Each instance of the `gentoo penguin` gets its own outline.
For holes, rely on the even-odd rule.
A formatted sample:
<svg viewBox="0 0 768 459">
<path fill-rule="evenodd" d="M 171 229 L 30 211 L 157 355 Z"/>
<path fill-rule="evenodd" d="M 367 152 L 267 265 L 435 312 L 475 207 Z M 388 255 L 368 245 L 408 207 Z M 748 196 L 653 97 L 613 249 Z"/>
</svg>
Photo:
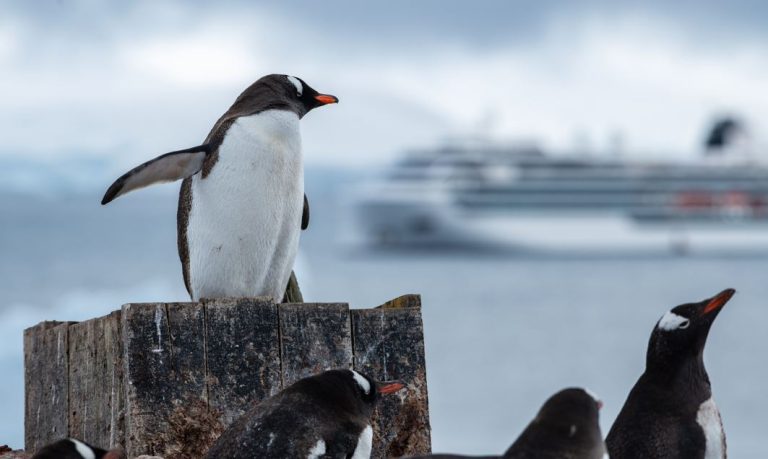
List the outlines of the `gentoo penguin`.
<svg viewBox="0 0 768 459">
<path fill-rule="evenodd" d="M 614 459 L 635 458 L 666 458 L 711 459 L 726 457 L 726 441 L 719 411 L 713 399 L 709 378 L 703 362 L 703 352 L 710 327 L 721 309 L 736 291 L 728 288 L 712 298 L 696 303 L 680 305 L 665 313 L 657 323 L 651 334 L 646 357 L 646 369 L 632 389 L 609 433 L 606 442 L 610 454 Z"/>
<path fill-rule="evenodd" d="M 468 456 L 441 454 L 418 456 L 420 458 L 458 459 L 471 457 L 475 458 L 534 459 L 603 459 L 605 455 L 605 447 L 599 425 L 599 409 L 603 404 L 587 390 L 579 388 L 567 388 L 550 397 L 544 404 L 536 416 L 507 451 L 502 456 Z"/>
<path fill-rule="evenodd" d="M 321 458 L 368 459 L 371 453 L 373 433 L 370 418 L 379 395 L 393 393 L 405 387 L 401 382 L 377 382 L 357 371 L 344 369 L 327 371 L 298 381 L 274 396 L 256 405 L 232 424 L 221 436 L 207 453 L 207 458 L 249 459 L 258 457 L 263 459 L 304 458 L 314 459 Z"/>
<path fill-rule="evenodd" d="M 311 110 L 320 106 L 338 102 L 337 97 L 318 93 L 298 77 L 272 74 L 262 77 L 245 90 L 215 124 L 202 145 L 165 154 L 138 166 L 117 179 L 108 189 L 102 201 L 103 205 L 130 191 L 157 183 L 182 179 L 177 217 L 178 247 L 186 287 L 194 302 L 201 298 L 270 296 L 277 301 L 281 300 L 288 283 L 297 251 L 300 231 L 308 225 L 309 209 L 304 190 L 303 166 L 299 120 Z"/>
<path fill-rule="evenodd" d="M 108 451 L 92 446 L 82 441 L 72 438 L 66 438 L 45 446 L 36 452 L 31 459 L 125 459 L 125 454 L 120 448 Z"/>
</svg>

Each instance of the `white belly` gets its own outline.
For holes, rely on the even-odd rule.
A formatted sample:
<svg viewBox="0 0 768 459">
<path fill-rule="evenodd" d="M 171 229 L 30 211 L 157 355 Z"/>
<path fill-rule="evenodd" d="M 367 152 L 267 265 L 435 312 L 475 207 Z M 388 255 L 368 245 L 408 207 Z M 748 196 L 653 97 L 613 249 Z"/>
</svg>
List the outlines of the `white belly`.
<svg viewBox="0 0 768 459">
<path fill-rule="evenodd" d="M 369 459 L 371 455 L 372 447 L 372 439 L 373 435 L 371 425 L 365 427 L 359 436 L 357 444 L 351 459 Z"/>
<path fill-rule="evenodd" d="M 705 459 L 721 459 L 725 458 L 725 439 L 720 414 L 713 398 L 711 398 L 701 404 L 697 413 L 697 422 L 703 430 L 706 441 Z"/>
<path fill-rule="evenodd" d="M 202 298 L 268 296 L 280 302 L 287 285 L 298 248 L 304 191 L 299 119 L 294 113 L 281 110 L 271 110 L 255 115 L 240 118 L 230 127 L 219 149 L 219 157 L 208 176 L 204 180 L 199 173 L 192 178 L 192 200 L 187 231 L 189 254 L 189 271 L 193 301 Z"/>
</svg>

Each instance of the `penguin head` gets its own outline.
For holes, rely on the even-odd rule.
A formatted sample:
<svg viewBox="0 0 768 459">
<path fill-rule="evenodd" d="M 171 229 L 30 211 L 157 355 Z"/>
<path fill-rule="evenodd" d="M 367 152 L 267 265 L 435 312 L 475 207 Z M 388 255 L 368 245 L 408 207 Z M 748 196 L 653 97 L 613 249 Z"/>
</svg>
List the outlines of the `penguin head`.
<svg viewBox="0 0 768 459">
<path fill-rule="evenodd" d="M 259 79 L 249 87 L 238 97 L 230 110 L 240 114 L 251 114 L 270 109 L 284 109 L 293 111 L 301 118 L 312 109 L 329 104 L 338 103 L 338 98 L 331 95 L 319 93 L 300 78 L 291 75 L 275 74 L 270 74 Z"/>
<path fill-rule="evenodd" d="M 382 382 L 376 381 L 366 375 L 354 370 L 348 370 L 347 380 L 347 384 L 351 386 L 353 391 L 364 403 L 372 407 L 377 403 L 380 396 L 396 392 L 405 387 L 403 383 L 399 381 L 390 381 Z"/>
<path fill-rule="evenodd" d="M 588 390 L 581 388 L 566 388 L 551 396 L 543 405 L 535 417 L 516 441 L 505 453 L 504 457 L 515 457 L 525 451 L 555 453 L 558 457 L 575 454 L 579 457 L 602 457 L 604 446 L 599 425 L 599 411 L 602 406 L 602 402 Z"/>
<path fill-rule="evenodd" d="M 393 381 L 379 382 L 357 371 L 348 369 L 337 369 L 327 371 L 300 381 L 296 385 L 316 396 L 339 410 L 370 416 L 380 396 L 396 392 L 405 387 L 401 381 Z"/>
<path fill-rule="evenodd" d="M 647 355 L 647 366 L 660 368 L 666 370 L 673 368 L 688 359 L 701 359 L 710 328 L 722 308 L 734 294 L 736 290 L 728 288 L 713 297 L 697 303 L 689 303 L 678 306 L 665 313 L 659 320 L 651 335 Z"/>
<path fill-rule="evenodd" d="M 285 85 L 288 90 L 287 94 L 289 98 L 298 101 L 306 113 L 315 108 L 329 104 L 338 103 L 338 98 L 332 95 L 324 94 L 320 94 L 301 79 L 297 77 L 288 75 L 281 75 L 291 86 Z"/>
<path fill-rule="evenodd" d="M 568 388 L 560 391 L 549 398 L 544 404 L 537 415 L 537 419 L 544 421 L 565 421 L 570 422 L 577 429 L 598 422 L 599 415 L 599 411 L 602 407 L 602 401 L 589 390 L 582 388 Z M 569 431 L 575 430 L 569 427 Z"/>
</svg>

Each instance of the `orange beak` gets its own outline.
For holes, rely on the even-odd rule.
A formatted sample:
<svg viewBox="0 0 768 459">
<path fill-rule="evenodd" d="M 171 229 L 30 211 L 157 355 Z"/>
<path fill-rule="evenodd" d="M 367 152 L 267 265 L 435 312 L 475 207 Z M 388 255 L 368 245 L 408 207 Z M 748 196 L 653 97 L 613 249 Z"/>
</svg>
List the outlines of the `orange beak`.
<svg viewBox="0 0 768 459">
<path fill-rule="evenodd" d="M 335 103 L 338 103 L 338 98 L 334 96 L 330 95 L 323 94 L 319 94 L 314 97 L 314 98 L 323 105 Z"/>
<path fill-rule="evenodd" d="M 719 309 L 727 303 L 735 293 L 735 289 L 726 289 L 711 299 L 702 311 L 701 315 L 705 315 L 709 313 Z"/>
<path fill-rule="evenodd" d="M 389 381 L 387 382 L 383 382 L 379 384 L 377 389 L 379 393 L 384 395 L 394 393 L 404 388 L 406 386 L 402 382 L 398 381 Z"/>
</svg>

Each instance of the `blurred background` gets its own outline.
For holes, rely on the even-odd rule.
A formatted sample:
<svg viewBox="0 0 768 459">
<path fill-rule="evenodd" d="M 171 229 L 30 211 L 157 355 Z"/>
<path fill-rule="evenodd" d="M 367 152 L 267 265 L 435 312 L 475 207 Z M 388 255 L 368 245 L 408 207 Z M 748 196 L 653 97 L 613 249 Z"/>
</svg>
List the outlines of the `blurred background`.
<svg viewBox="0 0 768 459">
<path fill-rule="evenodd" d="M 613 1 L 461 2 L 392 0 L 375 6 L 352 2 L 108 2 L 62 1 L 2 2 L 0 18 L 0 238 L 0 443 L 23 447 L 23 373 L 22 330 L 42 320 L 81 320 L 105 314 L 128 302 L 187 300 L 175 247 L 177 183 L 140 191 L 103 208 L 98 204 L 107 186 L 124 171 L 161 153 L 200 144 L 217 118 L 246 86 L 267 72 L 298 75 L 319 91 L 337 95 L 342 103 L 310 113 L 302 122 L 308 196 L 313 220 L 302 236 L 297 272 L 306 300 L 349 301 L 352 307 L 371 307 L 404 293 L 423 294 L 433 450 L 469 453 L 503 452 L 550 394 L 566 386 L 587 386 L 603 397 L 602 426 L 606 433 L 643 367 L 647 339 L 659 316 L 675 305 L 707 298 L 729 286 L 739 291 L 713 327 L 705 357 L 733 458 L 766 458 L 766 310 L 768 254 L 768 122 L 768 4 L 756 1 Z"/>
</svg>

